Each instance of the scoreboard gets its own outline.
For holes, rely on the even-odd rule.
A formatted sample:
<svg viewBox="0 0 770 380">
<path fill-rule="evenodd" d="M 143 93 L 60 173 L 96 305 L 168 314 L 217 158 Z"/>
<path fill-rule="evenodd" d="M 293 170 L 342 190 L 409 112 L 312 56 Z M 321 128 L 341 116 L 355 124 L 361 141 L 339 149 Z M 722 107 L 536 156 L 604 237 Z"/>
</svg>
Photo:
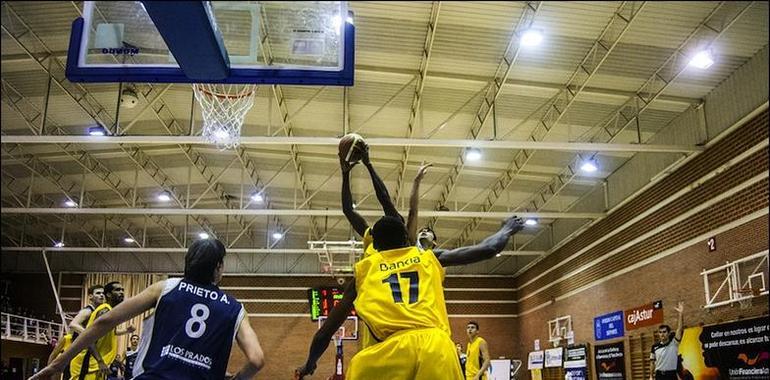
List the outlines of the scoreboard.
<svg viewBox="0 0 770 380">
<path fill-rule="evenodd" d="M 344 291 L 343 289 L 335 287 L 321 287 L 308 289 L 308 296 L 310 307 L 311 320 L 317 321 L 320 316 L 328 317 L 333 307 L 337 305 L 342 299 Z M 355 310 L 352 310 L 350 315 L 356 315 Z"/>
</svg>

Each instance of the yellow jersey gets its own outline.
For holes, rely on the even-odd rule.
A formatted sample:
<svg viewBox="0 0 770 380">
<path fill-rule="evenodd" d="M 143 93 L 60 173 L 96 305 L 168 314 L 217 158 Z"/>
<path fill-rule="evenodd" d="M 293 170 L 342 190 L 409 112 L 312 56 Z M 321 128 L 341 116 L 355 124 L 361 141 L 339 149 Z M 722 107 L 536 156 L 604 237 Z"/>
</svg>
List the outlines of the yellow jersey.
<svg viewBox="0 0 770 380">
<path fill-rule="evenodd" d="M 478 373 L 480 369 L 483 364 L 484 360 L 483 356 L 480 350 L 480 346 L 482 342 L 487 343 L 482 337 L 478 336 L 472 341 L 467 344 L 467 349 L 466 353 L 467 357 L 465 370 L 466 378 L 472 378 Z M 486 380 L 487 378 L 486 372 L 479 378 L 482 380 Z"/>
<path fill-rule="evenodd" d="M 378 341 L 382 341 L 398 331 L 425 328 L 437 328 L 451 335 L 442 284 L 445 276 L 445 271 L 431 250 L 422 251 L 412 246 L 403 248 L 379 252 L 379 254 L 369 256 L 358 262 L 355 267 L 355 274 L 357 297 L 354 303 L 357 313 Z"/>
<path fill-rule="evenodd" d="M 117 339 L 114 328 L 105 335 L 97 340 L 95 344 L 96 349 L 101 356 L 105 364 L 110 365 L 114 360 L 117 354 Z M 70 363 L 70 373 L 76 378 L 80 373 L 87 350 L 83 350 L 75 356 Z M 111 306 L 105 302 L 95 309 L 89 317 L 87 326 L 91 326 L 99 313 L 103 310 L 111 311 Z M 89 354 L 88 368 L 88 372 L 95 372 L 99 370 L 99 365 L 96 359 Z"/>
</svg>

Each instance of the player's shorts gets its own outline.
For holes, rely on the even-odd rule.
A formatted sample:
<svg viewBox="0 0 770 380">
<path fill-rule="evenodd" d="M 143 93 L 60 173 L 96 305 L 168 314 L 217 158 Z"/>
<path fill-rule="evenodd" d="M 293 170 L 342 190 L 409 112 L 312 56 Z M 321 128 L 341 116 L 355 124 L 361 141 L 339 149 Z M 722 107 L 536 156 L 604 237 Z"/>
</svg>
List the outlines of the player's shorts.
<svg viewBox="0 0 770 380">
<path fill-rule="evenodd" d="M 455 345 L 447 333 L 439 329 L 433 328 L 407 330 L 393 334 L 384 341 L 359 351 L 352 359 L 345 377 L 349 380 L 400 380 L 433 380 L 437 379 L 448 380 L 464 380 Z"/>
<path fill-rule="evenodd" d="M 98 372 L 90 372 L 85 375 L 83 379 L 86 380 L 105 380 L 106 376 L 101 374 Z M 70 380 L 77 380 L 80 378 L 79 375 L 76 375 L 72 374 L 70 378 Z"/>
</svg>

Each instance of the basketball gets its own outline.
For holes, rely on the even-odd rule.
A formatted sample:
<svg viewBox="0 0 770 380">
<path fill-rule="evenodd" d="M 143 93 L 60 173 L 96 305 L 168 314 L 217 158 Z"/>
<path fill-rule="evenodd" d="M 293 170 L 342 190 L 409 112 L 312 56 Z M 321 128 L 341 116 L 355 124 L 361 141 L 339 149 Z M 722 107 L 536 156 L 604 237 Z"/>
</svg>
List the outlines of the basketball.
<svg viewBox="0 0 770 380">
<path fill-rule="evenodd" d="M 341 138 L 339 144 L 339 157 L 349 163 L 354 163 L 358 162 L 363 158 L 363 154 L 367 148 L 367 145 L 363 138 L 359 135 L 354 133 L 349 133 Z"/>
</svg>

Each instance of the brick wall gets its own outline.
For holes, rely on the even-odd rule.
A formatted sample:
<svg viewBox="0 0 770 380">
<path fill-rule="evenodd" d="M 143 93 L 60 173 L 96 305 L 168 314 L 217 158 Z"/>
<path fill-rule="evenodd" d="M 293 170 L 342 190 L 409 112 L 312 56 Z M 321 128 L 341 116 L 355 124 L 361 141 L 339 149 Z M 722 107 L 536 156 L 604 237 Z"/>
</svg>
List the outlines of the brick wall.
<svg viewBox="0 0 770 380">
<path fill-rule="evenodd" d="M 593 342 L 593 318 L 602 314 L 645 304 L 657 300 L 663 300 L 666 323 L 675 325 L 675 313 L 671 308 L 680 300 L 685 301 L 685 324 L 708 324 L 767 314 L 768 306 L 767 296 L 755 299 L 752 307 L 744 310 L 735 305 L 706 310 L 701 307 L 705 302 L 701 271 L 768 249 L 768 216 L 764 215 L 717 235 L 717 252 L 707 252 L 706 239 L 663 258 L 563 299 L 557 298 L 710 231 L 768 207 L 768 182 L 766 178 L 724 199 L 717 201 L 710 207 L 663 229 L 657 227 L 730 190 L 754 176 L 766 174 L 768 170 L 768 151 L 764 149 L 750 155 L 705 183 L 590 249 L 585 248 L 623 224 L 629 221 L 755 145 L 768 138 L 768 112 L 765 111 L 596 224 L 517 278 L 517 299 L 527 298 L 518 304 L 519 314 L 552 301 L 550 305 L 517 318 L 519 337 L 513 357 L 524 358 L 533 348 L 533 339 L 548 340 L 547 321 L 557 316 L 571 315 L 576 342 Z M 582 249 L 586 250 L 558 268 L 526 285 L 538 275 L 564 261 Z M 619 249 L 622 245 L 653 230 L 652 235 L 625 249 Z M 634 330 L 631 334 L 651 333 L 649 329 Z M 582 270 L 576 269 L 598 259 L 597 263 Z M 611 256 L 600 259 L 612 251 Z"/>
</svg>

